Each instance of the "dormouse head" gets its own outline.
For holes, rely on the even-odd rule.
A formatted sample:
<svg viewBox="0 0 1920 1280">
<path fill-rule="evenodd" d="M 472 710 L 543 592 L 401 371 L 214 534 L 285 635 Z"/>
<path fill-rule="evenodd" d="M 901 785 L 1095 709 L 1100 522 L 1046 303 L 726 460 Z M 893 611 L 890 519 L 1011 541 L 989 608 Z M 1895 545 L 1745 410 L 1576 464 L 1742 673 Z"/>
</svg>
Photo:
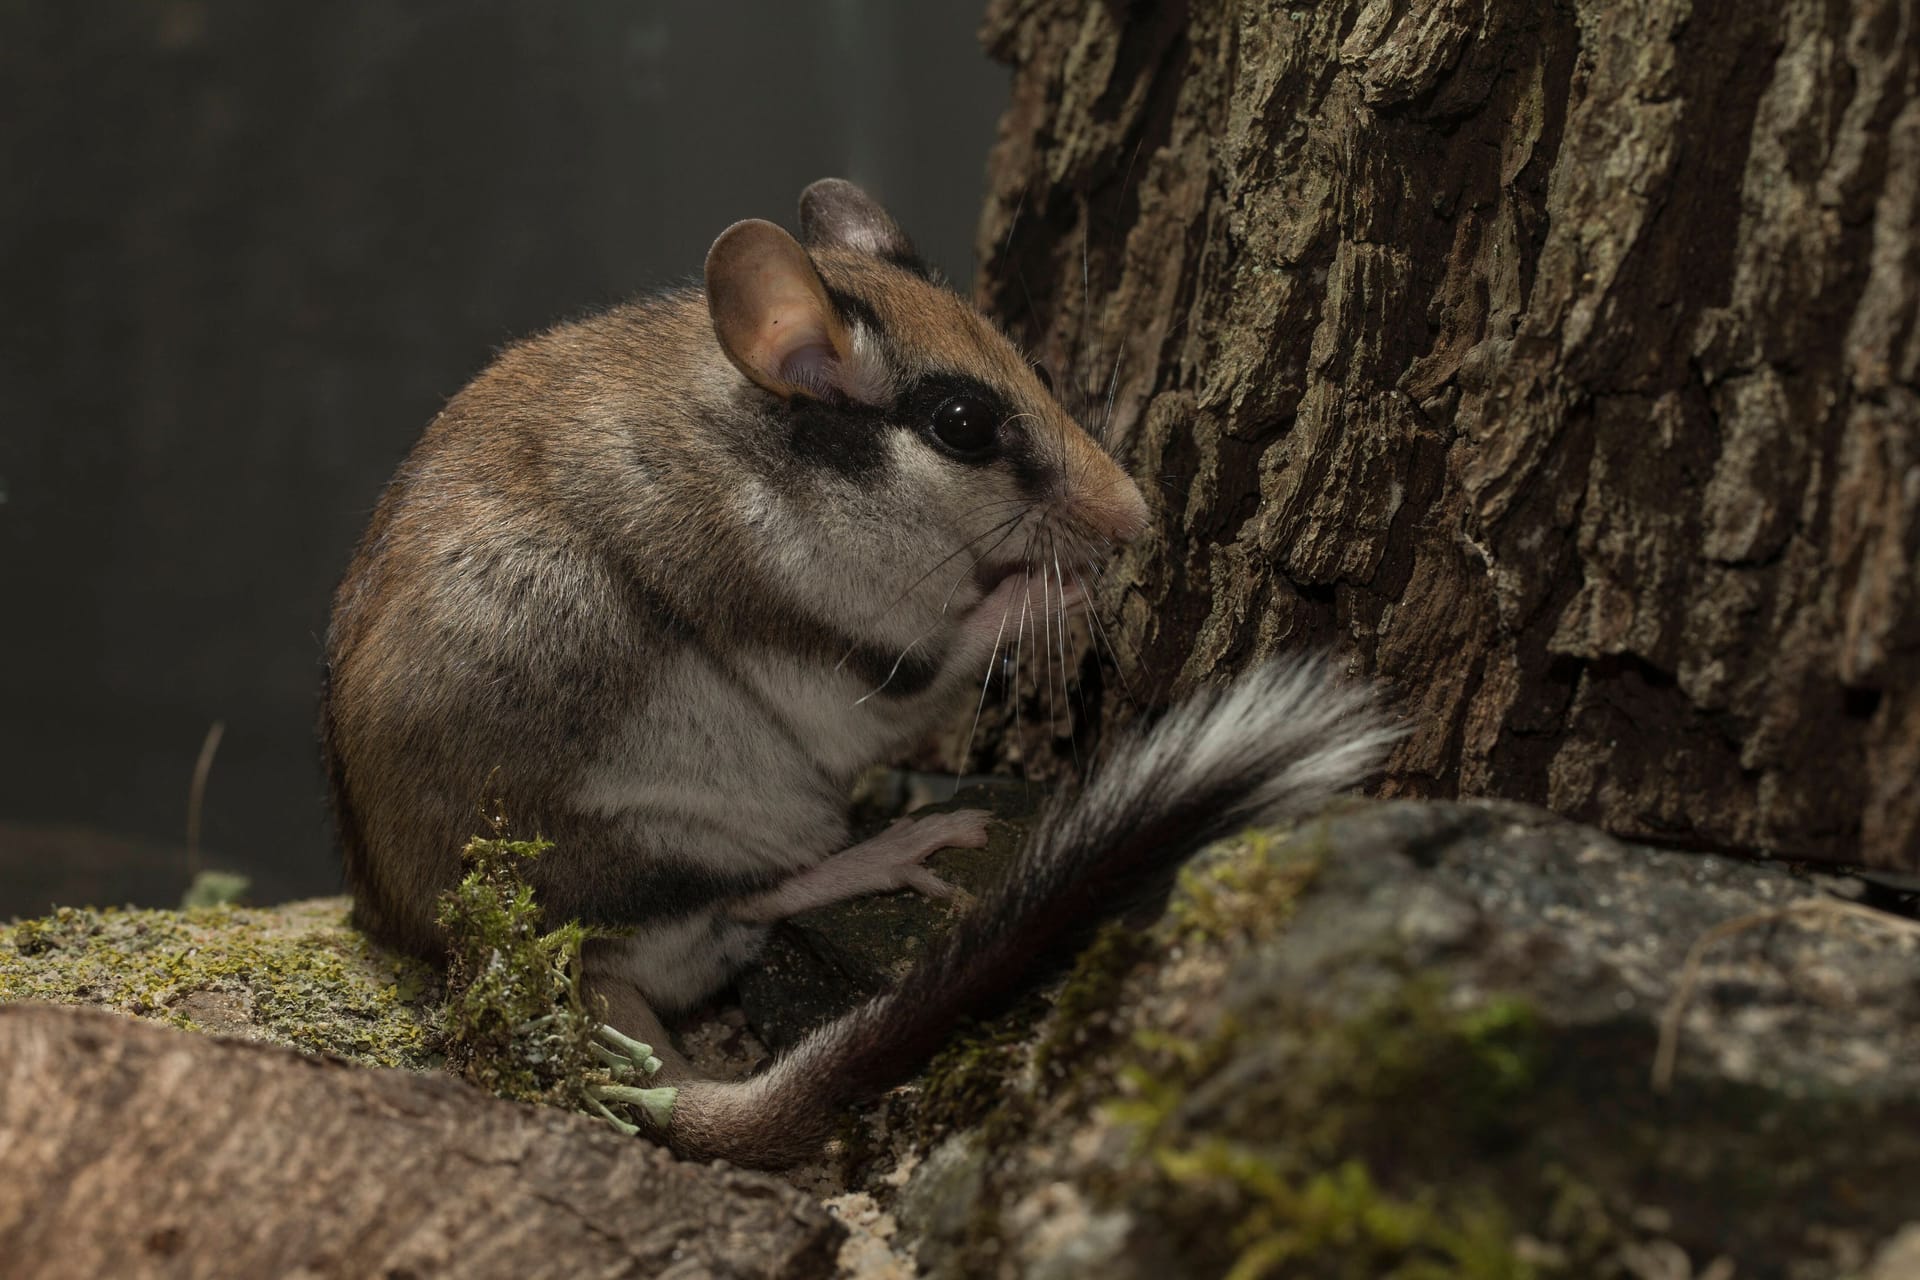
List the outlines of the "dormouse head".
<svg viewBox="0 0 1920 1280">
<path fill-rule="evenodd" d="M 905 615 L 925 620 L 931 610 L 961 617 L 996 596 L 1028 590 L 1034 602 L 1081 595 L 1088 568 L 1146 529 L 1148 509 L 1135 483 L 1058 402 L 1041 374 L 994 325 L 932 274 L 887 211 L 852 183 L 829 178 L 809 186 L 800 202 L 800 239 L 766 220 L 740 221 L 719 236 L 706 259 L 706 291 L 718 344 L 743 378 L 736 395 L 757 409 L 758 450 L 753 514 L 814 568 L 845 618 L 909 596 Z M 852 570 L 858 582 L 839 588 L 824 580 Z"/>
</svg>

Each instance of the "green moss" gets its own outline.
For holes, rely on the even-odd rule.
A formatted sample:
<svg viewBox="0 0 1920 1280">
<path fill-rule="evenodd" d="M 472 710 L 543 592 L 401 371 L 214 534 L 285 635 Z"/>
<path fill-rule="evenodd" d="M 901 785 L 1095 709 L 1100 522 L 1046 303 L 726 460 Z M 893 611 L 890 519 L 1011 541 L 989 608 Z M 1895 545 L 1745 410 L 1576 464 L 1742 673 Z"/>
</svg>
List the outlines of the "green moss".
<svg viewBox="0 0 1920 1280">
<path fill-rule="evenodd" d="M 1605 1260 L 1617 1255 L 1629 1238 L 1609 1208 L 1605 1197 L 1595 1187 L 1556 1162 L 1548 1164 L 1541 1172 L 1541 1182 L 1551 1197 L 1543 1220 L 1546 1238 L 1554 1241 L 1561 1254 L 1580 1265 L 1575 1274 L 1599 1274 Z"/>
<path fill-rule="evenodd" d="M 1324 835 L 1283 837 L 1265 830 L 1252 830 L 1222 845 L 1183 870 L 1167 914 L 1168 925 L 1178 938 L 1190 943 L 1221 942 L 1257 942 L 1275 935 L 1291 916 L 1298 898 L 1311 884 L 1328 854 Z"/>
<path fill-rule="evenodd" d="M 1464 947 L 1407 948 L 1402 933 L 1423 878 L 1403 860 L 1324 856 L 1309 838 L 1245 837 L 1195 863 L 1154 929 L 1110 932 L 1084 957 L 1036 1039 L 1052 1069 L 1038 1076 L 956 1056 L 955 1066 L 998 1084 L 1005 1099 L 968 1137 L 984 1154 L 975 1184 L 952 1189 L 937 1244 L 964 1264 L 945 1274 L 991 1274 L 1012 1257 L 1063 1273 L 1090 1251 L 1143 1245 L 1185 1274 L 1451 1280 L 1637 1276 L 1649 1257 L 1723 1258 L 1748 1271 L 1835 1274 L 1837 1241 L 1865 1248 L 1910 1219 L 1915 1109 L 1910 1098 L 1684 1074 L 1667 1098 L 1646 1090 L 1658 1029 L 1644 1009 L 1608 1010 L 1584 992 L 1513 995 L 1544 979 L 1513 946 L 1485 936 Z"/>
<path fill-rule="evenodd" d="M 44 918 L 21 921 L 0 929 L 0 1001 L 29 1000 L 104 1008 L 213 1034 L 237 1034 L 311 1051 L 337 1054 L 371 1065 L 423 1069 L 436 1063 L 437 1013 L 417 998 L 436 985 L 431 969 L 378 949 L 348 925 L 346 903 L 333 899 L 259 911 L 220 905 L 179 911 L 63 908 Z"/>
<path fill-rule="evenodd" d="M 451 950 L 446 978 L 426 964 L 387 953 L 350 926 L 346 901 L 330 899 L 260 910 L 215 904 L 176 911 L 62 908 L 48 916 L 0 926 L 0 1001 L 32 1000 L 109 1009 L 209 1034 L 232 1034 L 345 1057 L 363 1064 L 421 1070 L 447 1066 L 483 1088 L 506 1097 L 588 1109 L 586 1088 L 613 1079 L 591 1045 L 599 1020 L 581 999 L 579 973 L 584 930 L 575 923 L 548 932 L 520 867 L 548 847 L 544 841 L 516 841 L 497 828 L 493 837 L 469 842 L 466 875 L 441 903 Z"/>
<path fill-rule="evenodd" d="M 1451 1169 L 1466 1152 L 1500 1141 L 1539 1069 L 1538 1021 L 1526 1002 L 1502 996 L 1454 1009 L 1431 983 L 1412 978 L 1357 1018 L 1329 1025 L 1265 1025 L 1257 1038 L 1232 1018 L 1224 1018 L 1203 1038 L 1139 1029 L 1114 1070 L 1120 1089 L 1101 1106 L 1107 1118 L 1132 1130 L 1132 1156 L 1101 1189 L 1107 1199 L 1147 1207 L 1188 1250 L 1230 1276 L 1248 1278 L 1271 1274 L 1386 1277 L 1395 1280 L 1514 1280 L 1534 1274 L 1533 1265 L 1514 1252 L 1511 1219 L 1492 1185 L 1452 1176 Z"/>
<path fill-rule="evenodd" d="M 1432 1118 L 1412 1140 L 1421 1150 L 1484 1150 L 1499 1146 L 1516 1133 L 1522 1104 L 1537 1080 L 1546 1051 L 1537 1018 L 1528 1002 L 1513 996 L 1493 996 L 1463 1008 L 1453 1008 L 1436 980 L 1413 976 L 1361 1016 L 1316 1037 L 1302 1065 L 1301 1095 L 1311 1106 L 1300 1118 L 1317 1142 L 1328 1148 L 1357 1144 L 1380 1147 L 1406 1142 L 1399 1121 L 1411 1107 Z"/>
<path fill-rule="evenodd" d="M 1462 999 L 1444 975 L 1402 973 L 1390 952 L 1302 1000 L 1283 957 L 1287 924 L 1329 861 L 1324 831 L 1318 827 L 1290 835 L 1252 832 L 1213 850 L 1184 874 L 1160 923 L 1151 929 L 1111 925 L 1081 957 L 1035 1040 L 1036 1074 L 1024 1075 L 1016 1050 L 977 1036 L 942 1057 L 927 1095 L 956 1126 L 974 1114 L 975 1138 L 988 1154 L 965 1227 L 942 1243 L 966 1262 L 961 1272 L 988 1271 L 1006 1245 L 1004 1210 L 1034 1190 L 1022 1182 L 1037 1135 L 1063 1133 L 1080 1116 L 1114 1125 L 1118 1141 L 1089 1142 L 1069 1174 L 1055 1158 L 1042 1176 L 1069 1179 L 1096 1206 L 1123 1210 L 1194 1274 L 1450 1280 L 1523 1280 L 1588 1252 L 1522 1238 L 1519 1222 L 1538 1234 L 1543 1193 L 1515 1129 L 1528 1124 L 1548 1080 L 1546 1036 L 1532 1005 L 1503 994 Z"/>
<path fill-rule="evenodd" d="M 1438 1207 L 1425 1199 L 1401 1199 L 1383 1193 L 1365 1166 L 1352 1161 L 1301 1177 L 1274 1161 L 1215 1137 L 1187 1150 L 1156 1152 L 1154 1164 L 1185 1201 L 1183 1209 L 1224 1229 L 1232 1256 L 1225 1273 L 1229 1280 L 1251 1280 L 1278 1273 L 1367 1277 L 1382 1280 L 1528 1280 L 1535 1272 L 1512 1248 L 1513 1230 L 1496 1205 Z"/>
<path fill-rule="evenodd" d="M 218 870 L 204 869 L 195 874 L 180 903 L 182 909 L 223 905 L 238 905 L 243 901 L 251 885 L 250 877 L 242 874 Z"/>
<path fill-rule="evenodd" d="M 1111 1044 L 1118 1033 L 1113 1014 L 1121 1006 L 1121 995 L 1128 975 L 1152 953 L 1154 946 L 1147 932 L 1114 921 L 1104 926 L 1081 955 L 1054 997 L 1053 1006 L 1035 1050 L 1034 1062 L 1043 1090 L 1051 1090 L 1072 1078 L 1074 1065 Z"/>
<path fill-rule="evenodd" d="M 1245 1055 L 1272 1059 L 1271 1068 L 1253 1077 L 1258 1087 L 1243 1091 L 1218 1090 L 1207 1102 L 1209 1125 L 1291 1144 L 1333 1158 L 1359 1149 L 1392 1148 L 1403 1153 L 1497 1147 L 1510 1135 L 1546 1054 L 1536 1015 L 1523 999 L 1495 996 L 1458 1009 L 1450 1007 L 1436 983 L 1411 977 L 1360 1015 L 1343 1022 L 1263 1026 L 1258 1044 L 1246 1043 L 1249 1033 L 1229 1015 L 1201 1039 L 1148 1028 L 1134 1032 L 1132 1053 L 1113 1069 L 1126 1093 L 1103 1103 L 1114 1118 L 1151 1131 L 1181 1118 L 1175 1112 L 1187 1095 L 1207 1085 Z M 1403 1131 L 1409 1108 L 1427 1118 L 1414 1134 Z"/>
<path fill-rule="evenodd" d="M 444 1018 L 447 1065 L 476 1085 L 503 1097 L 575 1108 L 587 1106 L 586 1086 L 599 1074 L 592 1046 L 599 1019 L 585 1007 L 581 982 L 581 948 L 587 934 L 577 922 L 546 931 L 532 888 L 521 875 L 521 865 L 551 849 L 550 841 L 509 839 L 503 819 L 497 819 L 493 837 L 475 837 L 462 852 L 467 869 L 458 885 L 442 897 L 438 919 L 448 936 L 447 995 Z"/>
<path fill-rule="evenodd" d="M 1132 1042 L 1139 1055 L 1116 1066 L 1113 1077 L 1121 1086 L 1120 1095 L 1102 1103 L 1108 1118 L 1134 1128 L 1136 1154 L 1151 1149 L 1156 1138 L 1176 1120 L 1177 1111 L 1195 1084 L 1208 1079 L 1230 1058 L 1242 1035 L 1239 1023 L 1226 1017 L 1211 1035 L 1199 1040 L 1145 1027 L 1135 1031 Z"/>
<path fill-rule="evenodd" d="M 914 1131 L 925 1145 L 957 1129 L 969 1127 L 988 1117 L 1011 1096 L 1010 1079 L 1025 1058 L 1022 1046 L 1031 1023 L 1031 1016 L 1008 1016 L 989 1024 L 962 1031 L 931 1061 L 923 1073 L 921 1095 L 911 1114 Z"/>
</svg>

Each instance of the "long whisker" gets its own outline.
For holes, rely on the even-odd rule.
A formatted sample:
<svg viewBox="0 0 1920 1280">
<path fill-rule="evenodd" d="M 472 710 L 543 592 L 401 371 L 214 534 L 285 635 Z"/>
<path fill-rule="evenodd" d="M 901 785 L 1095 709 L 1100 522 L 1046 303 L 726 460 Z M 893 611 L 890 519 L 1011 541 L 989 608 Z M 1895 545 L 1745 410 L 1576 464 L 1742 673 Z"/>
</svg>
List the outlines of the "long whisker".
<svg viewBox="0 0 1920 1280">
<path fill-rule="evenodd" d="M 1061 604 L 1058 626 L 1062 693 L 1067 715 L 1067 734 L 1071 752 L 1074 757 L 1076 776 L 1082 773 L 1074 727 L 1072 703 L 1072 690 L 1068 679 L 1067 656 L 1068 647 L 1066 594 L 1064 580 L 1060 567 L 1058 540 L 1052 539 L 1050 545 Z M 1083 700 L 1082 709 L 1084 720 L 1085 712 Z"/>
<path fill-rule="evenodd" d="M 916 589 L 956 557 L 963 554 L 975 543 L 1019 522 L 1031 508 L 1030 500 L 1019 499 L 1022 510 L 962 543 L 938 562 L 906 588 L 874 616 L 874 621 L 883 620 Z M 834 666 L 836 672 L 841 671 L 859 647 L 857 640 Z M 980 510 L 991 510 L 995 503 Z"/>
<path fill-rule="evenodd" d="M 978 555 L 963 573 L 958 576 L 943 601 L 940 611 L 945 614 L 952 598 L 974 569 L 1012 536 L 1017 530 L 1017 524 L 1004 533 L 990 546 Z"/>
<path fill-rule="evenodd" d="M 857 707 L 885 689 L 889 685 L 911 651 L 942 624 L 936 621 L 912 640 L 901 653 L 887 677 L 881 685 L 861 696 L 853 705 Z M 1017 523 L 1006 530 L 996 542 L 974 558 L 970 565 L 957 576 L 954 584 L 943 601 L 940 613 L 944 616 L 953 596 L 975 567 L 1017 531 Z"/>
<path fill-rule="evenodd" d="M 1090 240 L 1093 211 L 1090 191 L 1089 197 L 1084 203 L 1085 230 L 1083 236 L 1083 299 L 1082 334 L 1087 333 L 1090 320 L 1090 276 L 1087 247 Z M 1107 399 L 1107 409 L 1097 429 L 1097 439 L 1118 457 L 1110 431 L 1117 375 L 1125 347 L 1123 338 L 1117 345 L 1114 373 Z M 1145 140 L 1144 136 L 1136 139 L 1120 184 L 1114 194 L 1115 203 L 1112 213 L 1115 226 L 1119 225 L 1121 203 L 1125 201 L 1131 188 L 1131 178 Z M 1092 371 L 1094 345 L 1090 338 L 1083 346 L 1088 373 Z M 1086 400 L 1092 402 L 1094 398 L 1093 384 L 1089 383 L 1084 393 Z"/>
<path fill-rule="evenodd" d="M 976 708 L 976 713 L 961 752 L 955 763 L 956 787 L 962 770 L 970 755 L 971 747 L 979 724 L 999 653 L 1006 622 L 1012 611 L 1012 604 L 1010 600 L 1003 610 L 983 679 L 981 693 Z"/>
<path fill-rule="evenodd" d="M 1138 652 L 1122 637 L 1117 637 L 1111 632 L 1104 632 L 1114 659 L 1116 672 L 1130 667 L 1137 672 L 1143 667 Z M 1137 691 L 1129 690 L 1137 695 Z"/>
<path fill-rule="evenodd" d="M 1037 313 L 1033 292 L 1025 276 L 1023 268 L 1018 261 L 1011 258 L 1011 247 L 1024 209 L 1025 199 L 1033 183 L 1030 177 L 1023 185 L 1017 198 L 1014 212 L 1009 221 L 1007 233 L 1000 250 L 1001 259 L 1011 265 L 1020 288 L 1029 330 L 1033 325 L 1033 318 Z"/>
<path fill-rule="evenodd" d="M 1024 270 L 1017 260 L 1013 263 L 1015 275 L 1021 287 L 1025 299 L 1029 326 L 1035 323 L 1033 318 L 1037 312 L 1030 286 L 1024 274 Z"/>
<path fill-rule="evenodd" d="M 1020 510 L 961 543 L 896 596 L 882 611 L 879 617 L 883 617 L 943 567 L 957 557 L 963 554 L 974 544 L 1010 525 L 1016 524 L 1031 507 L 1031 499 L 1019 498 L 988 504 L 978 509 L 975 513 L 991 511 L 1007 506 L 1020 506 Z"/>
<path fill-rule="evenodd" d="M 1074 575 L 1087 601 L 1086 611 L 1090 620 L 1090 634 L 1094 637 L 1096 652 L 1100 643 L 1105 642 L 1116 677 L 1120 680 L 1123 695 L 1137 712 L 1139 706 L 1114 644 L 1100 615 L 1093 602 L 1093 589 L 1076 565 Z"/>
<path fill-rule="evenodd" d="M 1028 610 L 1031 603 L 1031 575 L 1030 561 L 1023 555 L 1029 566 L 1025 574 L 1020 619 L 1017 627 L 1013 679 L 1010 687 L 1014 713 L 1015 741 L 1024 748 L 1021 738 L 1021 690 L 1022 658 L 1027 625 Z M 1022 773 L 1027 777 L 1029 797 L 1031 790 L 1031 775 L 1027 767 L 1023 748 L 1022 755 Z M 1028 551 L 1032 546 L 1029 538 Z"/>
<path fill-rule="evenodd" d="M 1082 334 L 1086 335 L 1091 310 L 1090 292 L 1089 252 L 1091 228 L 1091 208 L 1089 203 L 1083 207 L 1083 237 L 1082 256 L 1083 278 L 1083 307 L 1081 319 Z M 1083 368 L 1091 369 L 1091 339 L 1083 337 L 1082 348 Z M 1092 395 L 1091 383 L 1083 383 L 1083 395 L 1090 399 Z"/>
<path fill-rule="evenodd" d="M 1103 444 L 1111 444 L 1111 428 L 1117 390 L 1117 382 L 1122 360 L 1125 353 L 1124 338 L 1118 344 L 1104 412 L 1101 420 L 1100 435 Z"/>
<path fill-rule="evenodd" d="M 1048 717 L 1049 731 L 1058 736 L 1058 719 L 1053 682 L 1053 666 L 1051 653 L 1053 638 L 1053 624 L 1051 604 L 1051 583 L 1045 571 L 1043 559 L 1041 575 L 1043 589 L 1042 612 L 1040 624 L 1044 631 L 1045 643 L 1040 656 L 1046 671 L 1048 694 Z"/>
<path fill-rule="evenodd" d="M 900 669 L 906 658 L 937 626 L 926 630 L 909 642 L 895 662 L 887 677 L 881 684 L 856 700 L 852 705 L 858 707 L 885 689 Z"/>
</svg>

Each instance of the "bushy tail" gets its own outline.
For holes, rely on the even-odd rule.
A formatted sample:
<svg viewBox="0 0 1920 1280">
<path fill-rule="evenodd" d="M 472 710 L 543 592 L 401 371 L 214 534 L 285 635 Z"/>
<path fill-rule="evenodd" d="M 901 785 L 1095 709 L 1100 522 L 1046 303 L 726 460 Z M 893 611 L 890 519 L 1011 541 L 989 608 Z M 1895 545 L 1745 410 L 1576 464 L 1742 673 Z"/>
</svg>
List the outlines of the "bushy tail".
<svg viewBox="0 0 1920 1280">
<path fill-rule="evenodd" d="M 1274 662 L 1223 686 L 1199 692 L 1119 748 L 1077 795 L 1055 799 L 1031 835 L 1017 864 L 894 988 L 813 1033 L 759 1076 L 739 1083 L 695 1083 L 682 1088 L 673 1110 L 670 1144 L 686 1155 L 771 1167 L 796 1162 L 817 1152 L 841 1105 L 876 1094 L 912 1074 L 931 1056 L 962 1017 L 989 1011 L 1059 971 L 1104 921 L 1134 901 L 1164 891 L 1183 862 L 1206 845 L 1255 824 L 1275 822 L 1310 810 L 1375 771 L 1398 731 L 1389 727 L 1364 690 L 1344 685 L 1323 660 Z"/>
</svg>

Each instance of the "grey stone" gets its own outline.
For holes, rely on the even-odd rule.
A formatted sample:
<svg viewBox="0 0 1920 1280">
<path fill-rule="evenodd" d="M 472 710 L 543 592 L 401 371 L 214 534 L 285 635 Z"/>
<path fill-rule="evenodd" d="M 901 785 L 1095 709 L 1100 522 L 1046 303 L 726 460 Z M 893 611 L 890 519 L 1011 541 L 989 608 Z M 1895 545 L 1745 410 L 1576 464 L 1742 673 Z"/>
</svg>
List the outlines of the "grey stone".
<svg viewBox="0 0 1920 1280">
<path fill-rule="evenodd" d="M 1920 1183 L 1920 928 L 1903 916 L 1869 911 L 1778 865 L 1635 846 L 1520 804 L 1395 802 L 1361 806 L 1303 823 L 1261 856 L 1229 845 L 1203 859 L 1154 937 L 1167 960 L 1131 966 L 1105 1033 L 1061 1072 L 1010 1076 L 981 1169 L 908 1192 L 941 1207 L 914 1220 L 942 1227 L 941 1256 L 996 1256 L 1006 1275 L 1051 1276 L 1056 1259 L 1084 1260 L 1112 1279 L 1218 1274 L 1257 1239 L 1283 1236 L 1304 1205 L 1365 1202 L 1442 1206 L 1430 1250 L 1464 1247 L 1456 1214 L 1547 1276 L 1724 1275 L 1804 1278 L 1858 1274 L 1868 1260 L 1904 1257 L 1893 1235 L 1920 1213 L 1910 1188 Z M 1202 937 L 1183 924 L 1182 901 L 1251 856 L 1310 860 L 1318 868 L 1294 900 L 1271 904 L 1285 923 L 1251 937 Z M 1311 1259 L 1342 1275 L 1388 1265 L 1361 1227 L 1323 1239 Z M 1058 1012 L 1033 1029 L 1034 1042 L 1059 1035 Z M 1671 1079 L 1654 1080 L 1664 1040 L 1673 1054 Z M 1123 1221 L 1130 1247 L 1109 1248 Z M 1339 1181 L 1363 1169 L 1366 1190 Z"/>
<path fill-rule="evenodd" d="M 897 1215 L 903 1229 L 918 1240 L 917 1260 L 935 1276 L 952 1272 L 959 1264 L 957 1245 L 964 1240 L 969 1223 L 968 1216 L 979 1197 L 987 1159 L 986 1147 L 977 1135 L 960 1134 L 932 1149 L 917 1170 L 898 1206 Z"/>
</svg>

